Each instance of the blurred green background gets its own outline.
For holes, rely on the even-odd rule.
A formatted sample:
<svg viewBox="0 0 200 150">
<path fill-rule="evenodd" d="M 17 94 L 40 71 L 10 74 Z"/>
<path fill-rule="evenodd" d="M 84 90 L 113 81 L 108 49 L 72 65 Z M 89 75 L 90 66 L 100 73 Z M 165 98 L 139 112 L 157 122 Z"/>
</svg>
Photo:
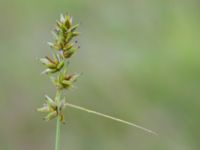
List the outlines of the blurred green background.
<svg viewBox="0 0 200 150">
<path fill-rule="evenodd" d="M 200 146 L 200 117 L 200 41 L 200 0 L 103 0 L 99 1 L 89 0 L 34 0 L 30 1 L 20 0 L 0 0 L 0 7 L 0 124 L 0 150 L 54 150 L 55 120 L 47 123 L 42 120 L 43 116 L 34 110 L 43 103 L 44 93 L 54 97 L 55 90 L 47 76 L 41 76 L 40 72 L 45 68 L 39 63 L 38 58 L 51 53 L 50 49 L 46 43 L 52 40 L 51 32 L 61 12 L 70 12 L 73 16 L 76 23 L 82 23 L 79 29 L 82 33 L 78 40 L 81 48 L 77 54 L 73 56 L 70 65 L 70 72 L 83 72 L 74 89 L 65 94 L 69 102 L 121 118 L 144 126 L 157 132 L 159 136 L 154 136 L 132 127 L 70 108 L 66 109 L 65 114 L 67 123 L 62 128 L 62 150 L 198 150 Z"/>
</svg>

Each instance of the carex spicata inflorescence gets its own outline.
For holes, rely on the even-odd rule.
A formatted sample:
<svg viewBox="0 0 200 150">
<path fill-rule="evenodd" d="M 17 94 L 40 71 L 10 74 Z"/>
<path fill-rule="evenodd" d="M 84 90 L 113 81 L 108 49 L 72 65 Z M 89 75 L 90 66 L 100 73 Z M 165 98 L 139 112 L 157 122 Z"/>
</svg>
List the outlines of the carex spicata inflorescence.
<svg viewBox="0 0 200 150">
<path fill-rule="evenodd" d="M 69 107 L 83 111 L 100 116 L 106 118 L 132 126 L 150 133 L 152 134 L 156 134 L 155 132 L 136 124 L 108 115 L 92 110 L 66 102 L 62 96 L 62 92 L 69 89 L 73 87 L 73 83 L 78 79 L 79 74 L 70 74 L 68 70 L 68 65 L 69 60 L 79 47 L 75 38 L 80 34 L 76 30 L 79 26 L 78 24 L 74 25 L 72 23 L 72 17 L 68 14 L 61 14 L 59 22 L 58 20 L 56 26 L 52 33 L 55 37 L 55 41 L 48 43 L 52 50 L 52 56 L 50 57 L 46 56 L 46 57 L 40 59 L 41 63 L 45 65 L 46 69 L 41 74 L 47 74 L 56 88 L 56 93 L 53 99 L 46 95 L 45 96 L 45 102 L 42 107 L 37 109 L 39 112 L 48 113 L 43 119 L 47 121 L 57 118 L 56 135 L 55 146 L 55 150 L 60 150 L 60 123 L 65 123 L 63 111 L 65 107 Z"/>
<path fill-rule="evenodd" d="M 46 117 L 44 117 L 44 120 L 48 121 L 57 117 L 59 117 L 60 122 L 64 123 L 64 119 L 63 110 L 65 107 L 66 103 L 64 98 L 62 98 L 62 91 L 69 88 L 73 87 L 73 83 L 78 79 L 79 74 L 69 74 L 68 71 L 68 62 L 72 55 L 76 52 L 79 47 L 79 46 L 76 45 L 77 41 L 73 39 L 79 35 L 79 32 L 76 31 L 77 27 L 78 29 L 79 24 L 73 25 L 72 22 L 72 17 L 68 14 L 62 14 L 59 21 L 57 21 L 55 29 L 53 30 L 53 34 L 55 38 L 56 39 L 52 42 L 47 43 L 49 44 L 52 50 L 52 57 L 48 57 L 48 56 L 45 57 L 40 59 L 41 63 L 45 65 L 46 69 L 42 72 L 42 74 L 46 74 L 50 76 L 50 78 L 55 86 L 57 91 L 54 99 L 50 98 L 49 96 L 45 95 L 45 103 L 42 108 L 36 109 L 40 112 L 47 113 Z"/>
</svg>

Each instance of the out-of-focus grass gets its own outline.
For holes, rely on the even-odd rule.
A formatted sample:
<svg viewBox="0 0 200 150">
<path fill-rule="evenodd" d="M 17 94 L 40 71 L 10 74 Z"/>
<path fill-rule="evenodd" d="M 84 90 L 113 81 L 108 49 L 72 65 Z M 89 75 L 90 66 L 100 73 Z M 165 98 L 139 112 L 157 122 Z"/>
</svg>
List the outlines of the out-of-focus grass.
<svg viewBox="0 0 200 150">
<path fill-rule="evenodd" d="M 44 94 L 52 92 L 53 97 L 54 89 L 45 76 L 41 76 L 42 67 L 36 59 L 47 53 L 46 41 L 51 41 L 51 30 L 54 24 L 54 20 L 58 18 L 59 14 L 68 11 L 74 16 L 75 22 L 81 22 L 81 35 L 79 42 L 81 49 L 73 59 L 70 70 L 84 72 L 77 84 L 77 88 L 67 95 L 68 101 L 134 122 L 141 124 L 158 132 L 160 137 L 154 137 L 133 128 L 111 121 L 70 109 L 66 110 L 67 124 L 62 127 L 62 149 L 90 150 L 111 149 L 119 150 L 123 149 L 130 150 L 134 149 L 143 150 L 179 150 L 198 149 L 200 134 L 198 130 L 200 109 L 199 105 L 200 73 L 199 51 L 200 47 L 199 40 L 199 26 L 200 22 L 199 15 L 199 2 L 195 0 L 187 1 L 173 0 L 163 1 L 155 0 L 149 1 L 145 0 L 121 1 L 123 0 L 95 1 L 88 0 L 66 1 L 62 0 L 54 1 L 29 1 L 21 0 L 13 1 L 0 1 L 0 47 L 1 51 L 0 60 L 1 73 L 0 78 L 0 149 L 6 150 L 37 149 L 49 149 L 53 148 L 55 122 L 44 123 L 40 115 L 34 111 L 41 103 Z"/>
</svg>

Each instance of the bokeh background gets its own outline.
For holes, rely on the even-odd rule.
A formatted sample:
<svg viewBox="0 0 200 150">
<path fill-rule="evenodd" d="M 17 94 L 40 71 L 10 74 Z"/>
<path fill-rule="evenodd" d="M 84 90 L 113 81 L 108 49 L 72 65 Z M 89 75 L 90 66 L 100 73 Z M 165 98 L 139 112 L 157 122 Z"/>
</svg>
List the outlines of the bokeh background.
<svg viewBox="0 0 200 150">
<path fill-rule="evenodd" d="M 55 120 L 47 123 L 42 120 L 42 115 L 34 110 L 43 103 L 43 97 L 45 93 L 53 98 L 55 90 L 48 77 L 40 74 L 44 68 L 37 59 L 51 53 L 50 49 L 46 43 L 52 40 L 51 32 L 61 12 L 69 12 L 73 15 L 75 23 L 81 23 L 79 30 L 83 34 L 78 38 L 81 48 L 77 54 L 73 56 L 70 65 L 70 72 L 82 72 L 83 74 L 78 81 L 75 88 L 66 94 L 67 101 L 82 106 L 130 121 L 141 125 L 156 131 L 160 136 L 152 135 L 132 127 L 90 114 L 69 108 L 65 112 L 67 124 L 62 127 L 62 150 L 191 150 L 198 150 L 200 146 L 200 117 L 200 41 L 200 0 L 103 0 L 99 1 L 89 0 L 34 0 L 30 1 L 22 0 L 0 0 L 0 150 L 54 150 Z"/>
</svg>

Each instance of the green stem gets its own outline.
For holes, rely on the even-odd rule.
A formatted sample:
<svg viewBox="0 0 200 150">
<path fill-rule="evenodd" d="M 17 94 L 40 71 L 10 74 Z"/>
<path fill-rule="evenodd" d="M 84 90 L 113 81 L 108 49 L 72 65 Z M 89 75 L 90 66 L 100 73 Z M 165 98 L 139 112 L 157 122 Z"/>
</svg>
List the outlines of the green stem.
<svg viewBox="0 0 200 150">
<path fill-rule="evenodd" d="M 55 150 L 60 150 L 60 134 L 61 126 L 60 128 L 61 124 L 60 121 L 59 116 L 57 117 L 56 130 L 55 145 Z M 57 90 L 56 95 L 56 100 L 55 98 L 57 104 L 58 103 L 60 102 L 61 95 L 61 91 L 59 90 Z"/>
<path fill-rule="evenodd" d="M 57 117 L 56 131 L 56 135 L 55 144 L 55 150 L 60 150 L 60 127 L 61 123 L 60 122 L 59 117 Z"/>
</svg>

